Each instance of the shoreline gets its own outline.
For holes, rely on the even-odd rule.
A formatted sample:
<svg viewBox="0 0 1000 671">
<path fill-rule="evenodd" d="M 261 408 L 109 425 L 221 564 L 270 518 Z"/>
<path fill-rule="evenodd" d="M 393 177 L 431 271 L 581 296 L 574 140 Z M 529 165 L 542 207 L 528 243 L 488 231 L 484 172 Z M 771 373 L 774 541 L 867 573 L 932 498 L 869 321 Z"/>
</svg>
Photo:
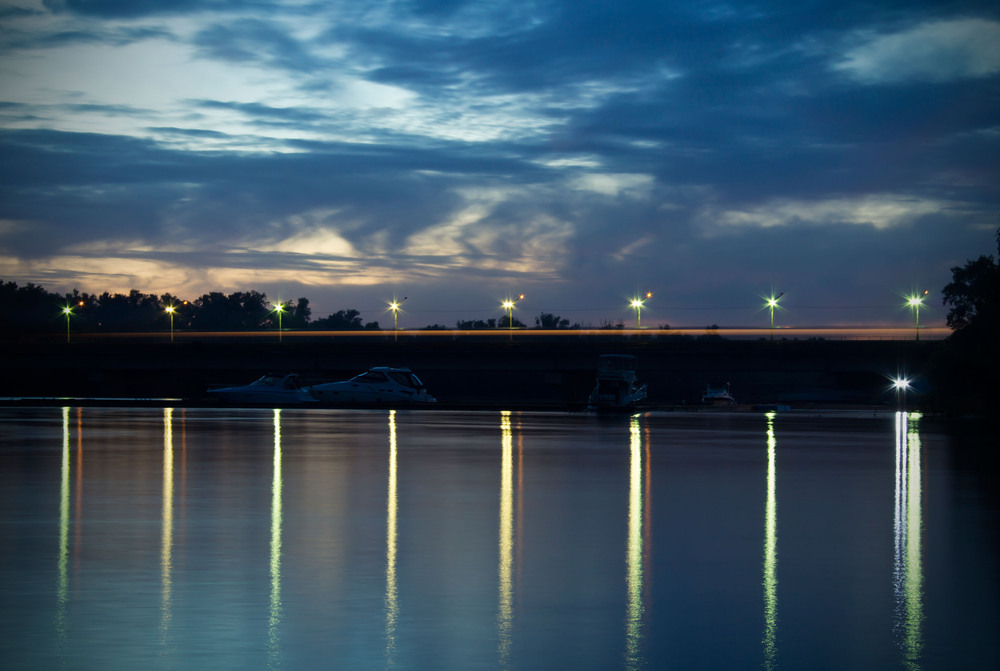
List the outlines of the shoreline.
<svg viewBox="0 0 1000 671">
<path fill-rule="evenodd" d="M 638 357 L 638 381 L 649 386 L 649 408 L 697 408 L 707 385 L 729 382 L 737 402 L 743 406 L 840 407 L 896 407 L 896 393 L 889 384 L 893 376 L 904 374 L 914 381 L 906 405 L 916 408 L 930 391 L 926 374 L 932 356 L 943 347 L 943 341 L 798 341 L 589 339 L 573 336 L 535 340 L 359 340 L 328 342 L 299 341 L 282 343 L 205 341 L 177 343 L 134 342 L 20 343 L 0 350 L 0 399 L 126 399 L 132 404 L 163 398 L 191 406 L 213 405 L 206 392 L 212 387 L 245 385 L 266 374 L 299 373 L 303 385 L 350 378 L 374 366 L 408 367 L 421 379 L 440 407 L 581 408 L 594 387 L 598 358 L 605 353 L 629 354 Z"/>
<path fill-rule="evenodd" d="M 911 412 L 923 412 L 916 408 L 900 408 L 892 405 L 814 404 L 787 405 L 783 404 L 739 404 L 731 406 L 659 404 L 648 404 L 627 409 L 595 410 L 588 408 L 586 403 L 561 404 L 557 403 L 504 403 L 500 402 L 476 403 L 378 404 L 229 404 L 178 398 L 112 398 L 90 397 L 0 397 L 0 408 L 41 408 L 64 407 L 115 408 L 155 408 L 233 410 L 371 411 L 484 412 L 530 412 L 592 415 L 610 417 L 655 414 L 738 414 L 742 415 L 775 413 L 804 416 L 811 415 L 849 414 L 870 416 L 889 415 L 902 411 Z"/>
</svg>

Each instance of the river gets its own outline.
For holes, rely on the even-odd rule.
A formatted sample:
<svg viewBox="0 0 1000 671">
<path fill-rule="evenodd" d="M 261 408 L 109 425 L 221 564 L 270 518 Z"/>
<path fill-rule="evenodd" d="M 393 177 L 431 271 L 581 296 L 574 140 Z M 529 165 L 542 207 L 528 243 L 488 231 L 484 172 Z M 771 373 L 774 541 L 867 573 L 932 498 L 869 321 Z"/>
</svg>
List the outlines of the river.
<svg viewBox="0 0 1000 671">
<path fill-rule="evenodd" d="M 669 412 L 607 417 L 578 413 L 65 407 L 0 409 L 0 648 L 4 669 L 509 669 L 1000 669 L 1000 531 L 993 438 L 906 412 L 776 413 Z"/>
</svg>

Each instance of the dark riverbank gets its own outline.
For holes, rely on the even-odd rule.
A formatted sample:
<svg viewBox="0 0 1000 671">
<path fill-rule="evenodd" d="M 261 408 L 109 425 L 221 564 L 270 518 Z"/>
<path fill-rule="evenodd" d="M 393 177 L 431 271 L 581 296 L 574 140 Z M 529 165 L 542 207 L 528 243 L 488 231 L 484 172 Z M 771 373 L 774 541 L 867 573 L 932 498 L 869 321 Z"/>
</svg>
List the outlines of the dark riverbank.
<svg viewBox="0 0 1000 671">
<path fill-rule="evenodd" d="M 243 338 L 193 338 L 173 343 L 137 338 L 98 339 L 69 343 L 9 343 L 2 347 L 0 397 L 179 398 L 197 404 L 210 386 L 247 383 L 268 372 L 298 372 L 308 381 L 344 379 L 375 365 L 410 366 L 442 404 L 580 404 L 593 387 L 597 357 L 606 352 L 638 355 L 640 380 L 649 384 L 649 402 L 654 405 L 697 405 L 707 383 L 729 382 L 740 404 L 895 404 L 887 378 L 903 372 L 916 381 L 910 404 L 927 392 L 926 372 L 930 356 L 943 346 L 940 341 L 756 341 L 570 335 L 544 338 L 498 338 L 345 337 L 277 342 Z"/>
</svg>

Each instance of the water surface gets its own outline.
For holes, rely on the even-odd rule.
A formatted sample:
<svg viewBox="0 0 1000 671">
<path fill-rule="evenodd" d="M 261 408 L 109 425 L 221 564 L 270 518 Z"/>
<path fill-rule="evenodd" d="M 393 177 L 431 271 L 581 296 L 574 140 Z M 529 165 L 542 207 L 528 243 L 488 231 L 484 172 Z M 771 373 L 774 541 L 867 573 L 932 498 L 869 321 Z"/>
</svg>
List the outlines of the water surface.
<svg viewBox="0 0 1000 671">
<path fill-rule="evenodd" d="M 0 651 L 6 669 L 133 669 L 137 668 L 664 669 L 988 669 L 1000 667 L 997 497 L 975 454 L 988 446 L 955 436 L 915 413 L 835 415 L 676 413 L 604 418 L 580 413 L 72 408 L 0 409 Z"/>
</svg>

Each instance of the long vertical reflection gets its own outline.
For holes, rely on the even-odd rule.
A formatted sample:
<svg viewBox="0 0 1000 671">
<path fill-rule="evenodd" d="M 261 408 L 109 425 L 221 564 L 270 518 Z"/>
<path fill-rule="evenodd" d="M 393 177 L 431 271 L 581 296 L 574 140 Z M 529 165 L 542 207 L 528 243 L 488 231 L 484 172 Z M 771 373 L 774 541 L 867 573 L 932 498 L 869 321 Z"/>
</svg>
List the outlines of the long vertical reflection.
<svg viewBox="0 0 1000 671">
<path fill-rule="evenodd" d="M 763 565 L 764 617 L 765 625 L 763 642 L 764 648 L 764 665 L 767 670 L 776 668 L 777 595 L 777 514 L 776 491 L 776 450 L 777 444 L 774 429 L 775 412 L 766 413 L 767 424 L 767 490 L 765 512 L 765 535 Z"/>
<path fill-rule="evenodd" d="M 57 636 L 61 642 L 66 636 L 66 612 L 68 593 L 68 551 L 70 500 L 70 452 L 69 407 L 62 407 L 62 443 L 60 481 L 59 517 L 59 548 L 57 562 L 57 592 L 56 625 Z"/>
<path fill-rule="evenodd" d="M 923 617 L 922 594 L 923 579 L 922 570 L 921 537 L 922 531 L 920 441 L 918 429 L 919 413 L 896 412 L 895 446 L 896 454 L 894 536 L 895 543 L 894 572 L 893 580 L 896 603 L 895 629 L 903 655 L 903 663 L 907 668 L 918 669 L 922 647 L 922 625 Z"/>
<path fill-rule="evenodd" d="M 165 408 L 163 412 L 164 431 L 163 436 L 163 470 L 162 503 L 161 560 L 161 618 L 160 625 L 161 641 L 165 644 L 172 617 L 172 556 L 173 534 L 173 456 L 172 408 Z"/>
<path fill-rule="evenodd" d="M 626 668 L 632 669 L 639 668 L 642 663 L 641 651 L 643 604 L 642 600 L 643 578 L 643 537 L 642 436 L 638 416 L 632 416 L 630 423 L 630 463 L 627 550 L 626 555 L 627 575 L 626 650 Z"/>
<path fill-rule="evenodd" d="M 397 439 L 396 435 L 395 410 L 389 410 L 389 453 L 386 540 L 386 583 L 385 604 L 386 620 L 385 629 L 387 666 L 395 666 L 396 630 L 399 610 L 398 601 L 398 586 L 396 569 L 397 559 L 397 519 L 398 507 L 397 484 Z"/>
<path fill-rule="evenodd" d="M 498 613 L 497 617 L 498 637 L 498 652 L 500 668 L 508 668 L 510 659 L 512 622 L 513 618 L 513 584 L 512 577 L 514 544 L 513 513 L 513 456 L 510 411 L 501 411 L 501 483 L 500 487 L 498 583 Z"/>
<path fill-rule="evenodd" d="M 74 515 L 74 537 L 73 544 L 74 566 L 78 563 L 81 546 L 81 535 L 82 525 L 81 521 L 82 511 L 83 471 L 83 454 L 82 407 L 76 407 L 76 449 L 75 478 L 76 482 L 75 491 L 75 500 L 73 505 Z"/>
<path fill-rule="evenodd" d="M 280 643 L 278 629 L 282 613 L 281 592 L 282 480 L 281 423 L 281 409 L 274 409 L 273 425 L 274 429 L 273 469 L 272 490 L 270 556 L 270 574 L 271 582 L 268 627 L 268 655 L 270 668 L 277 668 L 280 664 Z"/>
</svg>

